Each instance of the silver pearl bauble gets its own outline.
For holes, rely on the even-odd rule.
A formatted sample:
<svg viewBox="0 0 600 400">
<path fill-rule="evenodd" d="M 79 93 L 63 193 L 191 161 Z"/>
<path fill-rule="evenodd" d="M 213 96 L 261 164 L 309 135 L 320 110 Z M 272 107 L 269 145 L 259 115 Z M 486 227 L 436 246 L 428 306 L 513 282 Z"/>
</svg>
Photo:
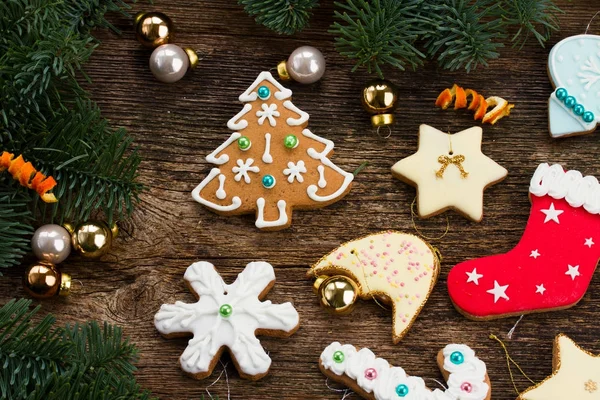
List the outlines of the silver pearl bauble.
<svg viewBox="0 0 600 400">
<path fill-rule="evenodd" d="M 149 63 L 150 69 L 154 76 L 160 81 L 167 83 L 172 83 L 181 79 L 186 73 L 189 67 L 190 63 L 187 52 L 179 46 L 172 44 L 165 44 L 156 48 L 151 55 Z"/>
<path fill-rule="evenodd" d="M 299 83 L 308 84 L 318 81 L 324 74 L 326 66 L 325 58 L 319 50 L 311 46 L 302 46 L 293 51 L 289 57 L 286 64 L 287 70 L 291 78 Z"/>
<path fill-rule="evenodd" d="M 35 255 L 39 260 L 49 262 L 53 264 L 57 264 L 65 260 L 69 255 L 71 251 L 71 236 L 67 230 L 60 225 L 52 224 L 42 226 L 36 230 L 31 241 L 32 249 Z"/>
</svg>

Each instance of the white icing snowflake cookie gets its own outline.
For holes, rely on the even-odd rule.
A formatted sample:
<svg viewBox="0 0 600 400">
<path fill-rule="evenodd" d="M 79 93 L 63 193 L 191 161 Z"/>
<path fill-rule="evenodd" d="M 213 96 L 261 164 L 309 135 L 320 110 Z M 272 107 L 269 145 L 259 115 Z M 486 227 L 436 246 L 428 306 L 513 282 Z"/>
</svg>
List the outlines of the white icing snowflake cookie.
<svg viewBox="0 0 600 400">
<path fill-rule="evenodd" d="M 404 399 L 421 400 L 491 400 L 491 385 L 485 363 L 475 356 L 474 352 L 470 347 L 460 344 L 450 344 L 438 353 L 437 363 L 449 387 L 445 391 L 428 389 L 422 378 L 407 375 L 403 368 L 392 366 L 385 359 L 377 358 L 373 352 L 366 348 L 358 350 L 350 344 L 342 345 L 338 342 L 332 342 L 321 354 L 319 366 L 324 375 L 332 380 L 346 385 L 363 398 L 370 400 L 400 400 Z"/>
<path fill-rule="evenodd" d="M 252 380 L 257 380 L 267 375 L 272 361 L 263 348 L 256 335 L 283 337 L 291 336 L 299 327 L 299 315 L 291 303 L 273 304 L 269 301 L 261 301 L 275 284 L 274 268 L 267 262 L 252 262 L 247 265 L 233 284 L 226 284 L 210 262 L 196 262 L 187 268 L 184 278 L 192 291 L 199 300 L 195 303 L 189 304 L 178 301 L 174 304 L 163 304 L 155 317 L 155 327 L 166 338 L 186 336 L 193 336 L 180 358 L 181 367 L 183 371 L 197 379 L 203 379 L 211 374 L 223 350 L 227 348 L 241 377 Z"/>
</svg>

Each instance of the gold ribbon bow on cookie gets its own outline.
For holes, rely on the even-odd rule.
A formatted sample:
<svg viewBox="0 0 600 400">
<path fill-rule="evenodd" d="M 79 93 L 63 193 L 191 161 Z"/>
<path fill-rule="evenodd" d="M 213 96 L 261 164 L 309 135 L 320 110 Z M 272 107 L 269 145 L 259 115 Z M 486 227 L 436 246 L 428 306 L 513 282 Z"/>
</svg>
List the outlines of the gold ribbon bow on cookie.
<svg viewBox="0 0 600 400">
<path fill-rule="evenodd" d="M 443 175 L 446 169 L 450 164 L 454 164 L 460 171 L 462 178 L 466 178 L 469 173 L 464 170 L 462 164 L 465 160 L 465 155 L 456 155 L 451 157 L 444 155 L 438 156 L 438 162 L 442 165 L 440 169 L 435 173 L 438 178 L 443 178 Z"/>
</svg>

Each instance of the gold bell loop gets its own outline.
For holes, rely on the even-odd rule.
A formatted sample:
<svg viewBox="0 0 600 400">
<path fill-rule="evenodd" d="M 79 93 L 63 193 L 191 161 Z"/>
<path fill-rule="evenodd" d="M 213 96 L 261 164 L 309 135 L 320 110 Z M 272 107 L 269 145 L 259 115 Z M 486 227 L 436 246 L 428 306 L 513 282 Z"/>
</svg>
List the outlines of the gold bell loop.
<svg viewBox="0 0 600 400">
<path fill-rule="evenodd" d="M 59 296 L 68 296 L 70 293 L 72 279 L 70 275 L 65 273 L 61 273 L 61 282 L 58 293 Z"/>
<path fill-rule="evenodd" d="M 279 62 L 277 66 L 277 72 L 280 79 L 280 80 L 285 81 L 289 81 L 293 78 L 291 78 L 287 69 L 287 61 L 283 61 Z"/>
<path fill-rule="evenodd" d="M 189 69 L 195 69 L 197 66 L 199 62 L 199 58 L 195 50 L 191 48 L 187 47 L 183 49 L 186 53 L 189 59 Z"/>
<path fill-rule="evenodd" d="M 137 26 L 145 15 L 146 15 L 146 12 L 139 12 L 134 16 L 133 23 L 135 28 L 137 28 Z"/>
<path fill-rule="evenodd" d="M 394 123 L 394 116 L 395 115 L 386 113 L 387 114 L 377 114 L 372 116 L 371 118 L 372 126 L 374 127 L 378 127 L 390 125 Z"/>
</svg>

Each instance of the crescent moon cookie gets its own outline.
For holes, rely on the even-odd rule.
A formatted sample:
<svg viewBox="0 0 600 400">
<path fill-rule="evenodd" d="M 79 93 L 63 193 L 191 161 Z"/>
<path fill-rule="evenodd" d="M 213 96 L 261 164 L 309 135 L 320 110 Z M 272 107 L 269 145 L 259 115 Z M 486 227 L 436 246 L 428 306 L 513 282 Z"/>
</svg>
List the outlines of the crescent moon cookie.
<svg viewBox="0 0 600 400">
<path fill-rule="evenodd" d="M 449 344 L 437 354 L 437 363 L 448 385 L 448 389 L 444 391 L 437 389 L 433 391 L 426 386 L 422 377 L 408 376 L 403 368 L 390 365 L 385 359 L 377 358 L 373 352 L 367 348 L 357 349 L 353 346 L 348 344 L 342 345 L 338 342 L 333 342 L 321 353 L 319 367 L 323 374 L 332 380 L 343 384 L 347 386 L 360 396 L 369 400 L 400 400 L 404 399 L 419 400 L 491 400 L 491 385 L 485 363 L 475 356 L 475 352 L 467 345 L 459 344 Z"/>
<path fill-rule="evenodd" d="M 338 247 L 315 263 L 307 273 L 308 277 L 320 278 L 324 276 L 341 275 L 348 277 L 356 284 L 359 297 L 366 299 L 377 298 L 392 305 L 393 321 L 393 340 L 396 344 L 403 338 L 417 317 L 427 300 L 437 280 L 440 268 L 439 260 L 432 246 L 414 235 L 393 231 L 385 231 L 347 242 Z"/>
<path fill-rule="evenodd" d="M 210 262 L 196 262 L 187 268 L 184 277 L 190 289 L 199 300 L 195 303 L 189 304 L 178 301 L 174 304 L 163 304 L 155 316 L 155 328 L 166 338 L 193 336 L 180 358 L 181 369 L 187 374 L 197 379 L 202 379 L 210 376 L 223 351 L 227 348 L 241 377 L 246 379 L 257 380 L 263 377 L 268 373 L 272 361 L 255 335 L 264 335 L 278 337 L 289 337 L 299 329 L 299 315 L 291 303 L 273 304 L 269 301 L 261 301 L 275 284 L 274 268 L 266 262 L 252 262 L 247 265 L 233 284 L 226 284 Z"/>
<path fill-rule="evenodd" d="M 392 174 L 399 179 L 417 188 L 417 197 L 418 213 L 421 218 L 427 218 L 441 213 L 452 208 L 474 222 L 480 222 L 483 217 L 483 193 L 485 189 L 503 180 L 507 174 L 507 170 L 481 152 L 482 132 L 481 127 L 473 127 L 454 134 L 448 134 L 427 125 L 421 125 L 419 129 L 419 138 L 418 151 L 412 155 L 397 162 L 392 168 Z"/>
<path fill-rule="evenodd" d="M 553 373 L 543 381 L 520 394 L 517 400 L 535 400 L 596 399 L 600 399 L 600 355 L 594 355 L 582 349 L 571 339 L 563 334 L 559 334 L 554 341 L 553 354 Z"/>
<path fill-rule="evenodd" d="M 593 132 L 600 121 L 600 36 L 587 34 L 566 37 L 554 46 L 549 54 L 548 63 L 548 73 L 552 84 L 555 88 L 548 101 L 549 132 L 551 137 L 558 138 L 585 134 Z"/>
</svg>

